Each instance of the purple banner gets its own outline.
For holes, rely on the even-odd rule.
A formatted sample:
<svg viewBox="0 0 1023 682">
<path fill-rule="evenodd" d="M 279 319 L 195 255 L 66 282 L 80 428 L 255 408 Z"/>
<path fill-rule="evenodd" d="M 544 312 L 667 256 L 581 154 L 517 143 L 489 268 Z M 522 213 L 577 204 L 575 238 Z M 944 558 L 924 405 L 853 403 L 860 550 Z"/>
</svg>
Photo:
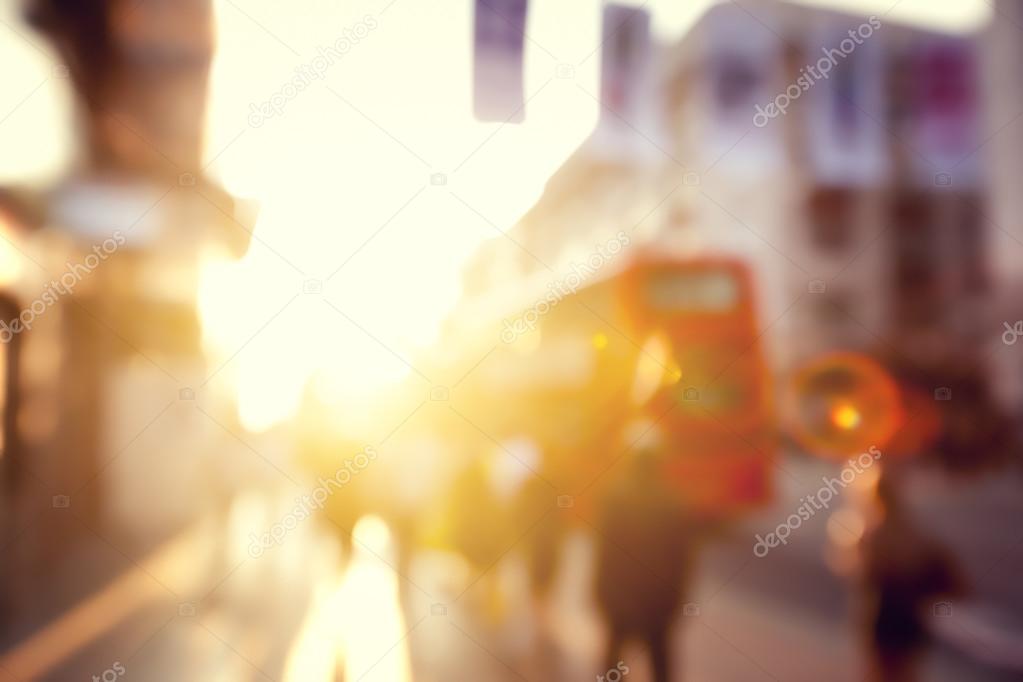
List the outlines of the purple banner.
<svg viewBox="0 0 1023 682">
<path fill-rule="evenodd" d="M 474 112 L 478 120 L 492 122 L 520 122 L 524 120 L 525 109 L 523 75 L 524 42 L 528 0 L 476 0 L 475 23 Z"/>
</svg>

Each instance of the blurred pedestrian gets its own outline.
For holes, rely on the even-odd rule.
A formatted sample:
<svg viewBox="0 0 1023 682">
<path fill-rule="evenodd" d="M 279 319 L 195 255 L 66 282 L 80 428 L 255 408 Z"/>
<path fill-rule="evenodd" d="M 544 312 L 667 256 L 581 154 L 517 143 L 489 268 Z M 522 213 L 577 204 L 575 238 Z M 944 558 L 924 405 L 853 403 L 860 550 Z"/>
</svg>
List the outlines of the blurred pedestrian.
<svg viewBox="0 0 1023 682">
<path fill-rule="evenodd" d="M 669 634 L 687 590 L 695 548 L 695 534 L 677 497 L 663 484 L 660 463 L 663 453 L 663 437 L 649 426 L 640 443 L 630 454 L 623 476 L 610 487 L 603 501 L 598 522 L 596 584 L 596 601 L 609 629 L 606 670 L 620 669 L 622 649 L 627 640 L 638 640 L 648 649 L 654 682 L 667 682 L 673 678 Z"/>
<path fill-rule="evenodd" d="M 549 599 L 559 564 L 560 553 L 567 533 L 567 528 L 562 516 L 551 512 L 553 496 L 547 479 L 539 475 L 533 475 L 526 481 L 516 500 L 515 515 L 521 524 L 526 523 L 532 524 L 522 542 L 526 555 L 530 588 L 535 606 L 539 608 Z"/>
<path fill-rule="evenodd" d="M 941 600 L 964 593 L 963 581 L 950 555 L 936 542 L 924 536 L 911 520 L 899 496 L 897 486 L 890 472 L 885 472 L 879 478 L 875 493 L 873 517 L 861 543 L 862 574 L 867 642 L 871 653 L 872 679 L 878 682 L 912 682 L 918 679 L 917 670 L 920 657 L 929 638 L 926 627 L 928 614 L 942 605 Z"/>
</svg>

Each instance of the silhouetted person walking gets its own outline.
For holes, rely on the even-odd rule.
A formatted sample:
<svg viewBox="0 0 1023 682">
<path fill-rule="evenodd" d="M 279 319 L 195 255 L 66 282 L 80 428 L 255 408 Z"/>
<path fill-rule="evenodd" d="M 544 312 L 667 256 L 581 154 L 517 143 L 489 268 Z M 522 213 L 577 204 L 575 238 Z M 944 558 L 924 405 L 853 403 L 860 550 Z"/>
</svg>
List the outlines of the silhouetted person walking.
<svg viewBox="0 0 1023 682">
<path fill-rule="evenodd" d="M 963 593 L 963 583 L 951 557 L 936 543 L 924 537 L 911 521 L 903 507 L 890 474 L 882 474 L 877 486 L 875 518 L 863 539 L 862 550 L 867 636 L 872 656 L 874 682 L 912 682 L 918 679 L 916 672 L 920 655 L 928 640 L 925 619 L 941 598 Z"/>
<path fill-rule="evenodd" d="M 598 529 L 596 601 L 610 629 L 606 661 L 608 670 L 615 668 L 621 660 L 621 649 L 628 639 L 637 639 L 648 648 L 655 682 L 667 682 L 673 678 L 668 634 L 678 614 L 691 571 L 691 560 L 694 553 L 694 532 L 686 520 L 682 506 L 660 479 L 658 447 L 646 447 L 633 454 L 622 479 L 610 488 L 602 506 Z"/>
</svg>

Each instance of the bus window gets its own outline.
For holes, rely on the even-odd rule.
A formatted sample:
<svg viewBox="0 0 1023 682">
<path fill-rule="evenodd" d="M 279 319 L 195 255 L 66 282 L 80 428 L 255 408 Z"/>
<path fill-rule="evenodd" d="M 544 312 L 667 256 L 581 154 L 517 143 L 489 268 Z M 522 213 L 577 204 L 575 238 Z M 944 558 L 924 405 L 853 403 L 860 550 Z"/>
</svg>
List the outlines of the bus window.
<svg viewBox="0 0 1023 682">
<path fill-rule="evenodd" d="M 739 298 L 738 284 L 729 272 L 714 271 L 691 273 L 670 271 L 662 271 L 651 276 L 648 285 L 647 295 L 649 302 L 656 310 L 678 312 L 728 312 L 737 306 Z"/>
</svg>

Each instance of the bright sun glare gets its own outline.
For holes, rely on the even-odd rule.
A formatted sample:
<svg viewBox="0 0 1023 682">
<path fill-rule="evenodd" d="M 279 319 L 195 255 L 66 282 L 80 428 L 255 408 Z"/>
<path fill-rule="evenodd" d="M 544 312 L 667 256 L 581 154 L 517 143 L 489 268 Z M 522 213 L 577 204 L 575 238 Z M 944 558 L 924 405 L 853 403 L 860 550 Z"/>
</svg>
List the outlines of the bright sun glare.
<svg viewBox="0 0 1023 682">
<path fill-rule="evenodd" d="M 364 400 L 366 393 L 395 383 L 410 373 L 416 351 L 436 341 L 440 324 L 461 293 L 461 268 L 482 240 L 498 237 L 537 199 L 547 178 L 583 140 L 595 123 L 599 55 L 590 55 L 599 41 L 599 4 L 593 1 L 589 12 L 553 4 L 535 6 L 531 15 L 530 35 L 547 50 L 528 50 L 526 69 L 527 122 L 521 126 L 479 123 L 471 117 L 471 3 L 437 6 L 399 1 L 379 15 L 379 3 L 344 3 L 344 7 L 308 0 L 308 13 L 266 2 L 246 6 L 251 19 L 226 2 L 217 2 L 219 54 L 212 76 L 208 153 L 212 170 L 232 193 L 258 201 L 261 209 L 249 253 L 240 263 L 228 264 L 212 256 L 205 267 L 201 306 L 208 344 L 223 358 L 239 353 L 224 374 L 236 388 L 244 426 L 258 431 L 294 414 L 309 377 L 325 376 L 339 402 Z M 266 102 L 327 46 L 362 22 L 375 26 L 306 90 L 285 101 L 280 114 L 250 126 L 251 105 Z M 577 64 L 575 81 L 555 79 L 555 67 L 562 62 Z M 575 30 L 557 30 L 570 13 Z"/>
</svg>

